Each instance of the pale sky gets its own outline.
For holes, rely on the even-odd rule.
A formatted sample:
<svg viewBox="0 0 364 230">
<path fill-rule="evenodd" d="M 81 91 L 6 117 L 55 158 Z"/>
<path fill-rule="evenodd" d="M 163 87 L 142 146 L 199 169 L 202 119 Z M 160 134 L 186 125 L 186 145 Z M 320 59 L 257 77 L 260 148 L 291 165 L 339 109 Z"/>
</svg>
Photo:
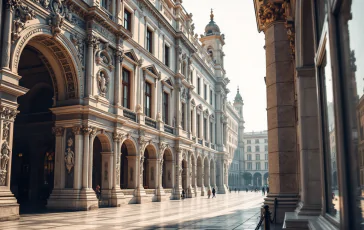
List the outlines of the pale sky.
<svg viewBox="0 0 364 230">
<path fill-rule="evenodd" d="M 195 25 L 195 33 L 203 35 L 205 26 L 210 22 L 210 10 L 213 9 L 215 15 L 214 20 L 219 27 L 222 33 L 225 34 L 225 45 L 224 47 L 226 76 L 231 80 L 228 87 L 231 91 L 228 96 L 228 101 L 233 101 L 237 90 L 238 85 L 244 101 L 244 110 L 245 132 L 267 130 L 266 101 L 266 88 L 264 80 L 266 62 L 265 64 L 264 34 L 257 31 L 254 9 L 253 0 L 230 0 L 227 2 L 219 0 L 184 0 L 182 4 L 188 12 L 193 14 L 193 21 Z"/>
</svg>

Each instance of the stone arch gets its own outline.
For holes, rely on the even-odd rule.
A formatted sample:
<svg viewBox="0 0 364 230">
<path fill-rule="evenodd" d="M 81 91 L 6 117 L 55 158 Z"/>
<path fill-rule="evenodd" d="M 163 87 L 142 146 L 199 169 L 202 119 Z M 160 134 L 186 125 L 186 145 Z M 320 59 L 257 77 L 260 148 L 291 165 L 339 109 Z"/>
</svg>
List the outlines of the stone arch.
<svg viewBox="0 0 364 230">
<path fill-rule="evenodd" d="M 262 174 L 258 172 L 256 172 L 253 176 L 253 185 L 258 188 L 262 186 Z"/>
<path fill-rule="evenodd" d="M 120 152 L 120 156 L 118 156 L 120 160 L 120 188 L 123 189 L 132 189 L 136 188 L 137 184 L 136 180 L 137 180 L 136 174 L 137 171 L 135 162 L 137 153 L 136 144 L 134 140 L 130 138 L 126 138 L 121 141 Z"/>
<path fill-rule="evenodd" d="M 243 175 L 244 181 L 244 185 L 247 187 L 249 187 L 253 185 L 252 183 L 252 179 L 253 177 L 251 173 L 247 172 L 246 171 Z"/>
<path fill-rule="evenodd" d="M 143 167 L 143 185 L 145 189 L 153 189 L 157 188 L 157 184 L 158 180 L 157 175 L 157 153 L 156 149 L 157 149 L 153 143 L 149 143 L 145 148 L 143 154 L 144 158 Z"/>
<path fill-rule="evenodd" d="M 83 79 L 83 72 L 82 68 L 83 66 L 77 56 L 77 51 L 70 41 L 62 34 L 53 37 L 48 25 L 44 25 L 40 24 L 40 25 L 29 27 L 20 32 L 20 39 L 16 40 L 12 48 L 10 59 L 10 68 L 13 73 L 18 73 L 18 67 L 21 55 L 25 47 L 29 46 L 45 56 L 41 58 L 48 69 L 50 73 L 54 86 L 56 100 L 63 100 L 81 98 L 83 94 L 80 89 L 82 84 L 81 79 Z"/>
<path fill-rule="evenodd" d="M 164 188 L 173 188 L 173 162 L 174 160 L 171 148 L 166 148 L 163 153 L 162 157 L 163 161 L 163 163 L 162 186 Z"/>
</svg>

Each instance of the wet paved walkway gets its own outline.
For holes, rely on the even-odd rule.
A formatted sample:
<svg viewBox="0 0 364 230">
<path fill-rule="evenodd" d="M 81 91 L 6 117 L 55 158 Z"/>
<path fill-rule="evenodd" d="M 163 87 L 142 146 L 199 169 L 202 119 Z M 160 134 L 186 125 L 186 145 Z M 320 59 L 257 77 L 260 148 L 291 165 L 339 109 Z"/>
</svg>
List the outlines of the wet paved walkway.
<svg viewBox="0 0 364 230">
<path fill-rule="evenodd" d="M 22 215 L 19 220 L 0 223 L 0 229 L 4 230 L 17 229 L 75 229 L 103 229 L 107 230 L 116 229 L 207 229 L 255 229 L 256 225 L 259 220 L 260 210 L 263 200 L 261 193 L 243 192 L 238 193 L 232 192 L 233 193 L 222 195 L 218 194 L 216 199 L 207 199 L 207 197 L 200 197 L 178 201 L 155 202 L 139 205 L 128 205 L 118 208 L 104 208 L 87 212 L 83 211 L 75 212 L 70 212 Z"/>
</svg>

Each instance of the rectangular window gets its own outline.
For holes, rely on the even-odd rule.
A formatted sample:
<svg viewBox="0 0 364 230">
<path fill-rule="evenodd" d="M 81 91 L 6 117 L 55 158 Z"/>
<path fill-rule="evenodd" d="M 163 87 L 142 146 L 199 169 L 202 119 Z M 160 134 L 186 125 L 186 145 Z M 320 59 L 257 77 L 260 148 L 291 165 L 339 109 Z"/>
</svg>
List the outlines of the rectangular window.
<svg viewBox="0 0 364 230">
<path fill-rule="evenodd" d="M 264 139 L 264 143 L 268 143 L 268 139 Z"/>
<path fill-rule="evenodd" d="M 192 120 L 194 119 L 193 116 L 193 110 L 191 110 L 191 115 L 190 128 L 191 132 L 193 129 L 193 124 Z"/>
<path fill-rule="evenodd" d="M 251 160 L 252 159 L 251 154 L 248 154 L 247 156 L 247 160 Z"/>
<path fill-rule="evenodd" d="M 168 116 L 169 118 L 169 94 L 165 92 L 163 94 L 163 115 L 162 113 L 164 123 L 168 125 L 169 121 Z"/>
<path fill-rule="evenodd" d="M 194 85 L 194 81 L 192 80 L 194 80 L 193 77 L 193 72 L 192 70 L 190 76 L 191 84 Z"/>
<path fill-rule="evenodd" d="M 124 28 L 129 31 L 131 31 L 131 25 L 132 15 L 129 11 L 125 9 L 124 12 Z"/>
<path fill-rule="evenodd" d="M 181 106 L 181 111 L 182 109 L 181 113 L 182 117 L 181 115 L 181 125 L 183 130 L 185 130 L 185 103 L 182 103 Z"/>
<path fill-rule="evenodd" d="M 213 122 L 210 122 L 210 141 L 212 144 L 213 140 Z"/>
<path fill-rule="evenodd" d="M 265 154 L 265 160 L 268 160 L 268 154 Z"/>
<path fill-rule="evenodd" d="M 265 145 L 265 151 L 268 151 L 268 147 L 269 146 Z"/>
<path fill-rule="evenodd" d="M 247 164 L 247 168 L 248 170 L 252 170 L 252 162 L 248 162 Z"/>
<path fill-rule="evenodd" d="M 216 109 L 217 101 L 217 95 L 215 93 L 215 102 L 214 105 Z"/>
<path fill-rule="evenodd" d="M 151 88 L 152 88 L 150 83 L 149 82 L 145 82 L 145 115 L 149 117 L 151 117 L 151 105 L 152 97 Z"/>
<path fill-rule="evenodd" d="M 198 78 L 197 81 L 197 91 L 200 96 L 200 78 Z"/>
<path fill-rule="evenodd" d="M 169 67 L 170 59 L 170 47 L 167 45 L 165 45 L 164 61 L 164 64 Z"/>
<path fill-rule="evenodd" d="M 200 120 L 200 114 L 197 114 L 196 117 L 196 122 L 197 134 L 196 134 L 199 139 L 200 137 L 200 122 L 199 124 Z"/>
<path fill-rule="evenodd" d="M 255 152 L 260 152 L 260 147 L 259 146 L 255 146 Z"/>
<path fill-rule="evenodd" d="M 210 102 L 211 106 L 213 102 L 213 93 L 211 89 L 210 91 Z"/>
<path fill-rule="evenodd" d="M 247 140 L 247 144 L 251 144 L 251 140 Z"/>
<path fill-rule="evenodd" d="M 204 128 L 203 126 L 204 134 L 204 139 L 207 140 L 207 120 L 208 119 L 204 118 L 204 123 L 203 121 Z"/>
<path fill-rule="evenodd" d="M 255 142 L 256 144 L 259 143 L 259 139 L 255 139 Z"/>
<path fill-rule="evenodd" d="M 122 89 L 123 93 L 122 98 L 123 106 L 126 108 L 130 109 L 130 71 L 127 70 L 123 68 L 122 71 Z"/>
<path fill-rule="evenodd" d="M 207 86 L 208 85 L 204 84 L 204 99 L 207 100 Z"/>
<path fill-rule="evenodd" d="M 256 154 L 256 160 L 260 160 L 260 154 Z"/>
<path fill-rule="evenodd" d="M 251 146 L 248 146 L 247 148 L 247 152 L 251 152 Z"/>
<path fill-rule="evenodd" d="M 149 29 L 147 29 L 146 38 L 146 48 L 151 54 L 153 51 L 152 47 L 153 43 L 153 32 Z"/>
<path fill-rule="evenodd" d="M 268 170 L 268 162 L 265 162 L 265 170 Z"/>
<path fill-rule="evenodd" d="M 261 166 L 260 162 L 257 162 L 256 165 L 256 170 L 260 170 L 261 169 L 260 165 Z"/>
</svg>

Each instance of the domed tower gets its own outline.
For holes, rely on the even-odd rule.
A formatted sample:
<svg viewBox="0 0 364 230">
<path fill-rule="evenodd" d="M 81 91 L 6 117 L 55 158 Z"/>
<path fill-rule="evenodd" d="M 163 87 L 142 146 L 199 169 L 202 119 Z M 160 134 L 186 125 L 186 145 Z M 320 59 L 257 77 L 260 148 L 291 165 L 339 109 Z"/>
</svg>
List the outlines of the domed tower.
<svg viewBox="0 0 364 230">
<path fill-rule="evenodd" d="M 246 159 L 244 156 L 244 128 L 245 130 L 244 124 L 243 109 L 243 105 L 244 105 L 242 97 L 239 91 L 239 86 L 237 89 L 237 93 L 234 100 L 234 108 L 238 111 L 239 115 L 238 132 L 238 147 L 237 151 L 239 155 L 239 165 L 240 175 L 242 175 L 245 170 L 245 163 L 244 159 Z"/>
<path fill-rule="evenodd" d="M 225 43 L 224 40 L 224 36 L 225 35 L 221 34 L 219 26 L 215 23 L 213 11 L 211 10 L 210 18 L 210 22 L 206 25 L 204 35 L 201 35 L 201 36 L 200 40 L 202 44 L 211 57 L 213 61 L 216 65 L 220 65 L 223 70 L 224 66 L 223 59 L 224 55 L 223 51 L 223 47 Z"/>
<path fill-rule="evenodd" d="M 233 104 L 235 108 L 238 112 L 240 116 L 240 118 L 243 118 L 243 105 L 244 105 L 242 97 L 240 94 L 239 90 L 239 86 L 237 89 L 237 93 L 234 100 L 234 104 Z"/>
</svg>

